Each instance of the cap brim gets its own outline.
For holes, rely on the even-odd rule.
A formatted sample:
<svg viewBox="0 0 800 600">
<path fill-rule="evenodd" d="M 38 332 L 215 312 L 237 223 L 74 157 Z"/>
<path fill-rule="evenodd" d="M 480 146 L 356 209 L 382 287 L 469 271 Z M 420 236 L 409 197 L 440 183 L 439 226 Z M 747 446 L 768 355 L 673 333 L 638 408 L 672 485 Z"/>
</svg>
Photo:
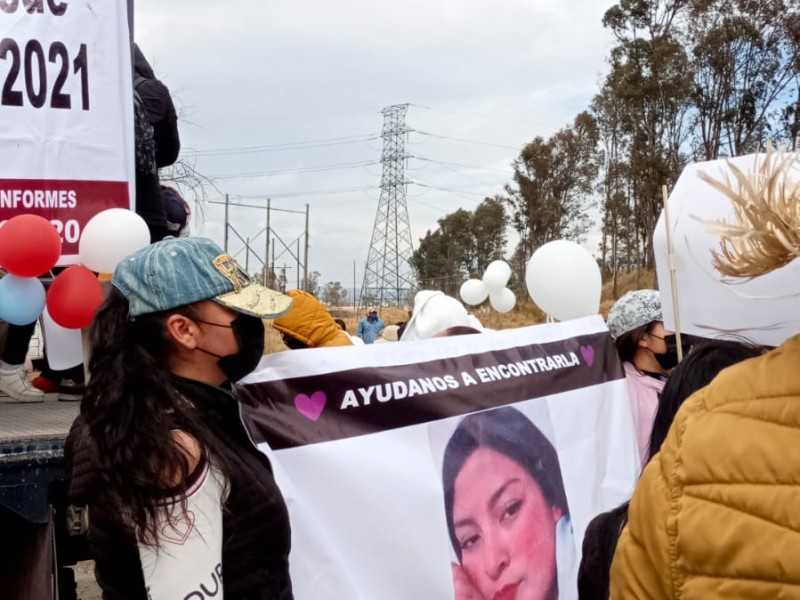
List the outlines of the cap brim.
<svg viewBox="0 0 800 600">
<path fill-rule="evenodd" d="M 292 298 L 286 295 L 257 284 L 249 284 L 238 292 L 232 292 L 218 296 L 213 300 L 226 307 L 238 312 L 265 319 L 276 319 L 288 312 L 293 302 Z"/>
</svg>

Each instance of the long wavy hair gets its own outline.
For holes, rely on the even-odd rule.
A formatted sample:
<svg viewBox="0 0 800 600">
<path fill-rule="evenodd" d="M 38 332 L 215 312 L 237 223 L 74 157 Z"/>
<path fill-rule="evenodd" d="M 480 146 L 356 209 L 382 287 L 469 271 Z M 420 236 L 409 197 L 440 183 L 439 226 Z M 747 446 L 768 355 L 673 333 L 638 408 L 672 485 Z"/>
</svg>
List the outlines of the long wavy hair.
<svg viewBox="0 0 800 600">
<path fill-rule="evenodd" d="M 177 443 L 172 432 L 179 429 L 198 439 L 206 461 L 210 453 L 215 455 L 215 466 L 226 472 L 224 465 L 217 465 L 219 457 L 207 429 L 198 419 L 187 400 L 176 392 L 170 379 L 169 360 L 173 347 L 167 337 L 165 326 L 168 316 L 177 313 L 192 317 L 192 306 L 129 319 L 129 306 L 125 297 L 114 287 L 97 314 L 90 333 L 91 351 L 89 366 L 90 376 L 81 406 L 81 413 L 88 427 L 98 464 L 100 478 L 113 510 L 134 528 L 138 541 L 157 544 L 159 524 L 174 525 L 178 516 L 168 509 L 170 502 L 178 502 L 184 517 L 186 510 L 186 494 L 191 467 L 185 453 Z"/>
<path fill-rule="evenodd" d="M 456 535 L 453 517 L 455 494 L 455 480 L 469 457 L 479 448 L 489 448 L 506 456 L 524 468 L 537 483 L 549 504 L 560 509 L 564 516 L 570 516 L 558 457 L 554 446 L 534 424 L 520 411 L 512 407 L 507 406 L 469 415 L 460 422 L 445 448 L 442 471 L 447 525 L 452 545 L 460 562 L 462 557 L 461 548 Z"/>
</svg>

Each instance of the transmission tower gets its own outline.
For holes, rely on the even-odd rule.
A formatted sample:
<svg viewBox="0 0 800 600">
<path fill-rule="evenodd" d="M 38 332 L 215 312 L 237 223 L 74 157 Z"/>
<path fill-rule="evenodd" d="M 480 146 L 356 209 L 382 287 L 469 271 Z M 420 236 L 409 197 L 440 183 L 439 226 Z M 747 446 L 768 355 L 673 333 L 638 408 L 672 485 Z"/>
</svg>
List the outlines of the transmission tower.
<svg viewBox="0 0 800 600">
<path fill-rule="evenodd" d="M 404 171 L 406 157 L 405 150 L 405 136 L 407 132 L 405 120 L 409 104 L 386 107 L 382 112 L 384 116 L 381 191 L 361 292 L 361 306 L 374 304 L 378 306 L 403 306 L 413 286 L 413 280 L 410 262 L 413 250 L 406 198 L 406 183 Z"/>
</svg>

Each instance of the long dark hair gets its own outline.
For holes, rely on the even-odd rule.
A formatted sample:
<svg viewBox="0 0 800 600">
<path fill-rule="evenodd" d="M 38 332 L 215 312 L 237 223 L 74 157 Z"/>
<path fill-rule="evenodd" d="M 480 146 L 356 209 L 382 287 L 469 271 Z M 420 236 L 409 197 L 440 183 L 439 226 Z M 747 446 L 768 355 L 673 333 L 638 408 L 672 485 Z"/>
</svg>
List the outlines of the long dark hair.
<svg viewBox="0 0 800 600">
<path fill-rule="evenodd" d="M 747 342 L 720 340 L 710 340 L 698 343 L 678 366 L 670 377 L 661 393 L 651 435 L 647 460 L 649 461 L 660 449 L 679 409 L 685 400 L 695 392 L 708 385 L 723 369 L 748 359 L 756 357 L 764 353 L 765 349 Z"/>
<path fill-rule="evenodd" d="M 647 334 L 651 333 L 655 325 L 659 321 L 654 321 L 638 327 L 619 336 L 615 341 L 615 346 L 621 361 L 632 363 L 637 351 L 640 348 L 639 343 Z"/>
<path fill-rule="evenodd" d="M 504 407 L 469 415 L 462 420 L 446 446 L 443 462 L 443 482 L 447 525 L 453 548 L 461 561 L 461 549 L 455 534 L 453 518 L 453 507 L 455 492 L 455 480 L 467 460 L 477 448 L 487 447 L 509 457 L 525 469 L 538 484 L 550 505 L 559 508 L 566 517 L 569 513 L 560 467 L 555 449 L 551 443 L 531 421 L 517 409 L 510 407 Z"/>
<path fill-rule="evenodd" d="M 194 415 L 187 401 L 174 390 L 169 374 L 169 358 L 171 346 L 166 337 L 165 324 L 168 315 L 178 313 L 190 315 L 190 307 L 128 319 L 129 306 L 125 297 L 114 287 L 96 316 L 90 333 L 91 353 L 89 365 L 90 376 L 81 406 L 81 414 L 87 425 L 98 463 L 99 474 L 113 511 L 131 525 L 140 541 L 158 544 L 158 523 L 165 520 L 172 525 L 174 519 L 165 507 L 165 499 L 178 498 L 182 511 L 186 512 L 186 493 L 191 469 L 186 454 L 175 441 L 172 432 L 179 429 L 198 439 L 207 460 L 211 446 L 205 428 Z"/>
</svg>

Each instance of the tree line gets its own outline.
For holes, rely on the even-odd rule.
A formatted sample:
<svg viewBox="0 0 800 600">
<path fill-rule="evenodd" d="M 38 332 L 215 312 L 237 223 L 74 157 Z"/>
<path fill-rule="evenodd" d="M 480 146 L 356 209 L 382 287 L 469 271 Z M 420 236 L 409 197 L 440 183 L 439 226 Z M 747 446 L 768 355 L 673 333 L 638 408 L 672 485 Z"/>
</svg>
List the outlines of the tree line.
<svg viewBox="0 0 800 600">
<path fill-rule="evenodd" d="M 590 105 L 570 123 L 549 137 L 535 137 L 513 162 L 513 178 L 501 194 L 483 201 L 475 211 L 459 210 L 444 217 L 422 239 L 411 261 L 421 287 L 433 287 L 454 295 L 464 278 L 481 275 L 487 263 L 506 254 L 505 226 L 511 225 L 521 239 L 508 258 L 520 283 L 524 281 L 524 266 L 537 247 L 557 239 L 583 241 L 593 224 L 589 210 L 594 207 L 599 216 L 600 262 L 605 275 L 616 281 L 617 272 L 653 267 L 652 234 L 662 208 L 661 186 L 672 187 L 687 163 L 751 153 L 771 142 L 788 143 L 794 150 L 800 130 L 800 0 L 621 0 L 606 11 L 601 24 L 611 32 L 615 43 L 607 58 L 609 69 Z"/>
</svg>

